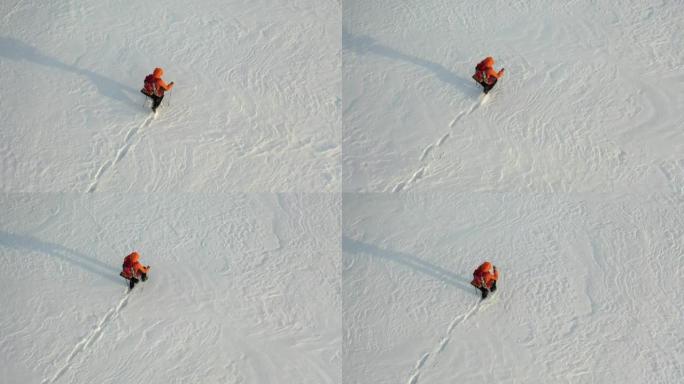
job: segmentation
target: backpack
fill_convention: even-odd
[[[143,93],[144,93],[150,96],[158,96],[158,88],[156,79],[153,75],[152,73],[145,78],[144,82]]]
[[[133,263],[129,257],[127,256],[124,260],[122,267],[122,271],[121,275],[124,277],[129,278],[133,276],[134,276],[134,267]]]
[[[475,69],[476,73],[473,77],[476,81],[483,82],[485,82],[487,78],[486,67],[483,60],[483,62],[478,63]]]

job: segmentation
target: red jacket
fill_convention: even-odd
[[[485,262],[475,270],[473,274],[473,279],[470,283],[477,288],[485,287],[487,288],[491,288],[493,283],[498,280],[498,272],[494,266],[489,262]]]
[[[162,68],[155,68],[152,74],[149,75],[145,78],[143,92],[148,95],[154,95],[160,97],[164,95],[164,92],[172,89],[174,84],[173,82],[169,84],[165,83],[162,79],[164,72]]]
[[[139,261],[139,254],[136,252],[134,252],[129,255],[125,257],[122,267],[123,270],[121,274],[124,277],[129,279],[133,277],[139,277],[143,273],[147,273],[149,268],[143,265]]]
[[[494,59],[491,57],[487,57],[476,66],[476,71],[472,79],[480,83],[492,84],[496,80],[502,77],[504,73],[504,69],[499,71],[495,71],[493,67],[494,63]]]

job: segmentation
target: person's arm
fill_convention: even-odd
[[[143,273],[147,273],[149,268],[149,267],[144,266],[140,263],[137,263],[135,267],[137,273],[138,272]]]
[[[172,89],[174,85],[174,82],[168,83],[170,84],[165,83],[162,79],[158,79],[157,83],[158,87],[162,88],[163,90],[168,91]]]
[[[487,75],[488,77],[492,77],[498,79],[503,76],[504,73],[504,69],[501,70],[497,72],[492,68],[489,68],[487,71]]]

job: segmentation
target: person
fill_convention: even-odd
[[[150,268],[149,266],[143,266],[139,261],[140,255],[135,251],[125,257],[122,267],[123,271],[119,274],[123,277],[129,280],[129,288],[132,289],[140,280],[145,281],[147,280],[147,274]]]
[[[486,298],[490,292],[495,292],[497,288],[496,283],[498,279],[498,272],[495,266],[493,264],[487,261],[482,264],[474,271],[473,275],[473,279],[471,284],[480,290],[482,294],[482,299]]]
[[[174,82],[167,84],[161,79],[164,74],[163,68],[155,68],[152,74],[149,74],[144,81],[144,86],[141,92],[152,99],[153,102],[152,107],[152,111],[155,112],[164,97],[164,92],[169,91],[173,88]]]
[[[504,74],[504,70],[503,68],[498,72],[494,70],[494,59],[491,57],[487,57],[483,60],[477,64],[475,73],[472,78],[481,85],[482,85],[484,93],[487,94],[494,86],[497,82]]]

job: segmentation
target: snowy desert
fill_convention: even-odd
[[[345,194],[343,234],[343,371],[346,383],[679,383],[684,375],[682,364],[684,345],[682,322],[684,314],[682,253],[684,249],[684,202],[677,198],[632,196],[493,193],[425,193],[413,194]],[[473,270],[484,260],[491,260],[502,273],[497,293],[481,302],[479,292],[470,285]]]
[[[684,4],[680,1],[545,1],[469,1],[427,0],[418,2],[349,0],[345,2],[343,21],[343,190],[351,192],[412,191],[429,190],[551,192],[673,191],[684,194]],[[471,76],[477,63],[488,55],[496,59],[496,69],[505,68],[505,75],[485,99]]]
[[[139,384],[481,384],[684,383],[684,34],[683,0],[208,0],[186,1],[0,0],[0,324],[0,384],[134,383]],[[144,78],[158,67],[164,68],[163,81],[175,83],[155,115],[141,90]],[[498,290],[485,299],[470,283],[476,266],[490,260],[499,270]],[[476,64],[490,55],[505,73],[487,96],[473,79]],[[132,289],[121,275],[123,258],[135,250],[150,268],[149,278]]]
[[[339,383],[340,349],[339,198],[328,194],[201,195],[97,194],[16,194],[2,197],[3,222],[0,227],[2,314],[0,318],[0,374],[3,383]],[[151,265],[150,278],[129,292],[126,281],[118,276],[124,256],[137,249],[146,265]]]
[[[340,5],[334,0],[177,1],[103,1],[87,0],[49,1],[8,0],[0,2],[0,105],[3,120],[0,135],[0,175],[4,192],[92,192],[96,191],[139,192],[332,192],[339,189],[340,116]],[[167,94],[155,121],[143,106],[142,81],[156,67],[164,68],[166,82],[175,81],[175,88]]]

